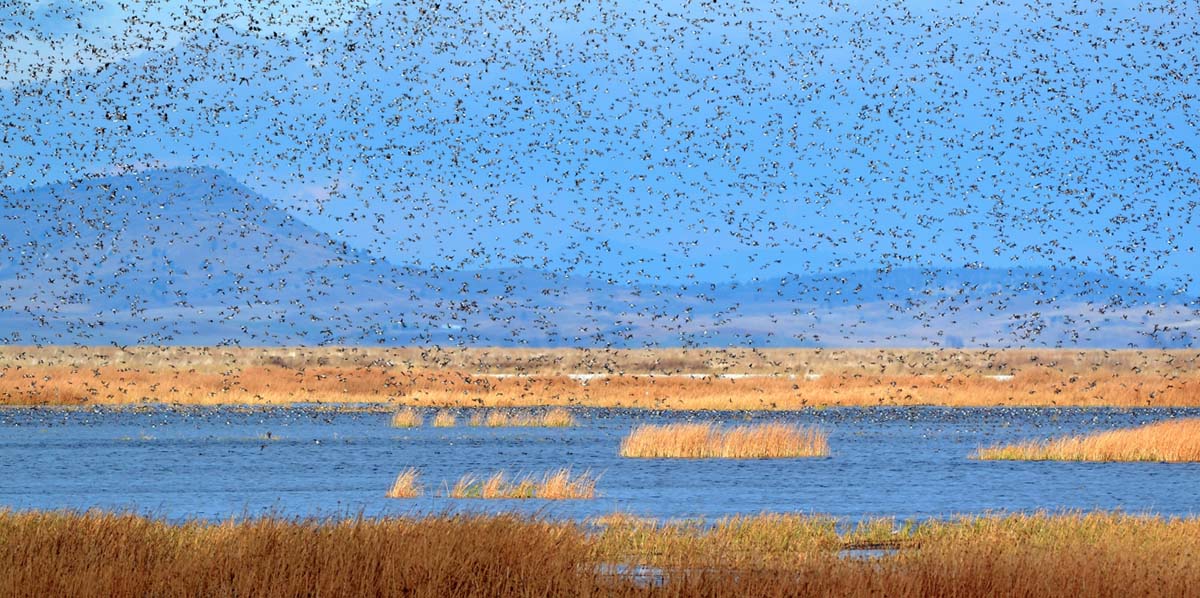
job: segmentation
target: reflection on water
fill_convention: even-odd
[[[563,429],[509,428],[392,428],[385,413],[339,413],[309,408],[248,410],[151,408],[140,411],[24,409],[0,409],[0,506],[19,508],[121,508],[175,518],[220,518],[269,512],[288,515],[397,514],[452,510],[517,510],[577,519],[616,511],[662,518],[709,517],[738,513],[783,512],[823,513],[855,519],[866,516],[924,517],[1003,510],[1111,509],[1168,514],[1200,514],[1200,464],[978,462],[967,458],[975,448],[994,443],[1137,425],[1174,417],[1200,417],[1200,410],[875,408],[814,410],[784,413],[695,413],[598,410],[578,410],[579,427]],[[616,457],[619,440],[637,423],[708,420],[737,423],[778,419],[818,425],[829,433],[832,454],[829,458],[743,461],[632,460]],[[566,466],[600,473],[599,498],[585,501],[455,500],[439,496],[464,473],[540,473]],[[427,495],[411,501],[383,497],[398,473],[408,467],[418,467]]]

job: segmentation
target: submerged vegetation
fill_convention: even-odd
[[[596,476],[587,471],[574,476],[569,468],[562,468],[546,474],[539,479],[528,475],[511,480],[505,472],[498,472],[489,477],[481,479],[469,473],[460,478],[449,492],[450,498],[503,499],[530,499],[534,498],[551,500],[591,499],[595,497]]]
[[[1106,431],[1082,436],[1069,436],[1048,440],[996,446],[980,449],[974,457],[983,460],[1016,460],[1099,461],[1200,462],[1200,419],[1185,419],[1155,423],[1135,428]]]
[[[263,518],[219,523],[190,522],[177,525],[129,514],[40,512],[0,513],[0,596],[92,595],[97,596],[185,595],[292,596],[300,595],[647,596],[755,595],[1020,596],[1183,596],[1200,586],[1200,522],[1195,519],[1170,519],[1106,513],[990,516],[905,525],[884,518],[839,531],[838,521],[826,517],[773,515],[704,522],[655,523],[628,517],[613,517],[589,525],[510,515],[445,515],[408,518],[328,520]],[[876,551],[848,557],[857,550]]]
[[[624,457],[649,458],[732,458],[739,459],[817,457],[830,454],[826,435],[818,429],[780,423],[735,426],[724,428],[707,423],[695,424],[641,425],[634,429],[620,444],[620,455]]]

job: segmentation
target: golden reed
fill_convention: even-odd
[[[1079,436],[1068,436],[1054,439],[996,446],[981,449],[973,456],[980,460],[1083,461],[1113,462],[1120,461],[1200,462],[1200,419],[1182,419],[1162,422],[1133,428],[1114,430]]]
[[[1049,597],[1188,596],[1200,585],[1200,521],[1105,513],[993,516],[903,525],[881,519],[839,534],[833,519],[802,516],[767,516],[720,520],[712,524],[677,523],[657,524],[617,516],[600,525],[554,522],[515,515],[442,515],[412,518],[326,520],[265,518],[217,523],[192,522],[175,524],[124,513],[0,512],[0,595],[110,597],[161,596],[487,596],[880,596],[909,597],[996,596]],[[846,558],[839,551],[858,548],[885,549],[879,556]]]
[[[722,458],[745,459],[811,457],[828,456],[829,448],[826,435],[818,429],[778,423],[721,427],[709,423],[690,424],[639,425],[621,443],[619,452],[622,457],[655,458]]]
[[[410,467],[401,472],[386,493],[386,497],[399,499],[406,498],[415,498],[423,495],[423,488],[418,479],[419,473],[417,469]]]
[[[511,480],[505,472],[498,472],[484,479],[468,474],[459,479],[448,494],[452,498],[502,499],[530,499],[534,498],[548,500],[593,499],[596,495],[595,489],[598,478],[589,471],[574,476],[569,468],[561,468],[543,475],[540,480],[528,475]]]

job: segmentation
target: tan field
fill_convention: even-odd
[[[892,405],[997,406],[1200,406],[1200,354],[1188,351],[948,351],[863,350],[849,351],[795,350],[631,350],[625,351],[472,349],[468,350],[370,349],[78,348],[6,348],[0,350],[0,405],[132,405],[150,403],[195,405],[378,404],[382,406],[474,407],[575,406],[663,409],[799,409],[807,407]]]
[[[1129,461],[1180,462],[1200,462],[1200,419],[1184,419],[1157,423],[1136,428],[1107,431],[1081,436],[1071,436],[1042,441],[1034,441],[1017,444],[996,446],[979,450],[974,457],[982,460],[1087,461],[1106,462]]]
[[[833,519],[818,516],[768,515],[711,522],[652,523],[621,515],[585,524],[528,519],[517,515],[443,515],[412,519],[284,520],[271,518],[213,524],[195,522],[177,525],[127,514],[0,512],[0,596],[136,596],[159,595],[222,596],[372,595],[377,596],[710,596],[714,595],[931,596],[1185,596],[1200,586],[1200,521],[1115,514],[1012,515],[899,525],[889,519],[870,521],[839,533]],[[841,551],[863,549],[877,552],[850,556]]]

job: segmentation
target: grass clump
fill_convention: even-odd
[[[1114,430],[1079,436],[1067,436],[1054,439],[996,446],[980,449],[973,457],[982,460],[1078,461],[1101,462],[1136,461],[1169,462],[1200,462],[1200,418],[1160,422],[1134,428]]]
[[[391,426],[399,428],[413,428],[423,426],[423,416],[417,410],[410,408],[404,408],[394,413],[391,419]]]
[[[642,425],[634,429],[620,444],[621,457],[646,458],[723,458],[746,459],[812,457],[827,456],[829,452],[827,437],[820,429],[777,423],[735,426],[724,428],[708,423],[694,424]]]
[[[498,472],[487,478],[481,479],[472,474],[468,474],[459,479],[449,493],[450,498],[498,499],[530,499],[535,498],[549,500],[589,499],[595,498],[595,488],[597,477],[586,471],[578,476],[572,476],[570,468],[563,468],[544,475],[540,480],[528,475],[515,479],[510,479],[504,471]]]
[[[574,417],[566,408],[554,408],[538,413],[528,413],[500,410],[491,410],[485,416],[482,412],[474,414],[469,421],[470,426],[497,427],[571,427],[577,423]]]
[[[418,469],[410,467],[400,473],[386,494],[387,498],[415,498],[423,495],[423,488],[418,479]]]
[[[433,427],[454,427],[457,422],[456,417],[452,412],[445,410],[441,410],[436,413],[433,423]]]

